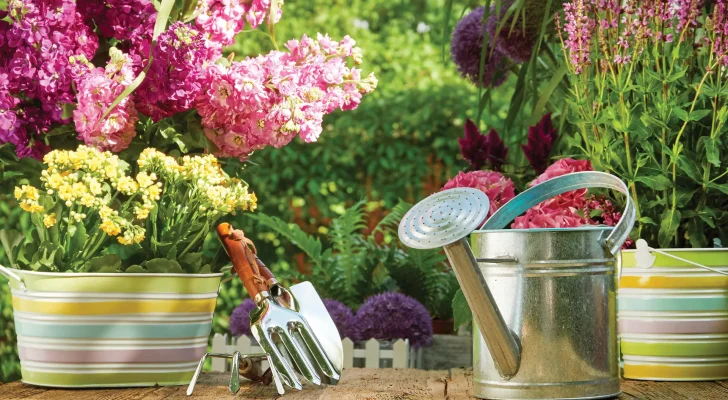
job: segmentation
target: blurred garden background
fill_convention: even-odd
[[[324,32],[337,39],[350,34],[365,53],[364,75],[374,71],[380,84],[353,112],[336,112],[324,119],[324,132],[317,143],[305,144],[298,139],[282,149],[267,148],[252,155],[249,163],[229,162],[227,171],[246,180],[258,198],[258,211],[228,218],[256,242],[260,256],[283,281],[292,282],[313,271],[311,251],[294,244],[296,235],[307,233],[314,242],[319,239],[325,249],[338,239],[331,229],[347,234],[348,245],[371,249],[355,266],[346,258],[333,267],[357,276],[335,288],[346,303],[355,309],[369,295],[387,290],[397,290],[421,300],[434,319],[452,319],[451,301],[458,285],[438,252],[403,258],[404,250],[391,245],[396,241],[396,220],[385,220],[380,229],[374,229],[393,209],[401,213],[407,206],[442,188],[444,183],[469,165],[461,156],[457,138],[462,137],[466,119],[473,119],[484,132],[495,128],[507,146],[520,150],[532,125],[548,110],[559,116],[559,109],[549,103],[551,96],[539,96],[544,85],[549,95],[560,87],[538,79],[541,70],[553,69],[556,57],[532,61],[528,80],[515,63],[504,73],[505,83],[495,91],[477,87],[459,74],[449,55],[453,27],[464,14],[483,4],[477,1],[409,0],[289,0],[285,2],[285,17],[275,27],[275,37],[280,46],[286,39]],[[2,381],[19,379],[10,296],[6,283],[1,281],[0,356]],[[216,311],[213,332],[227,332],[231,311],[247,296],[237,278],[223,285]],[[10,195],[13,183],[6,179],[0,192],[0,226],[26,231],[30,226],[30,214],[22,212]],[[265,29],[238,33],[235,45],[227,49],[235,59],[266,52],[274,47]],[[519,150],[510,152],[508,175],[519,175],[529,162]],[[282,228],[300,227],[286,236],[270,227],[277,223],[269,218],[263,221],[253,214],[264,214],[293,225]],[[204,248],[213,252],[219,246],[211,235]],[[0,246],[0,263],[6,262]],[[535,14],[540,25],[542,12]]]

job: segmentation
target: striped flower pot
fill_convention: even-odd
[[[634,379],[685,381],[728,379],[728,276],[694,266],[661,254],[656,253],[652,267],[633,251],[623,251],[621,257],[621,276],[618,295],[618,318],[624,378]],[[667,253],[728,273],[728,249],[670,249]]]
[[[44,273],[13,270],[21,280],[10,279],[17,337],[23,382],[42,386],[65,387],[95,387],[173,385],[188,384],[200,359],[207,347],[221,274],[202,274],[198,275],[166,274]]]

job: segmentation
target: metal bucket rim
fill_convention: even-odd
[[[204,274],[192,274],[170,273],[107,273],[65,272],[43,272],[23,270],[15,269],[11,270],[22,275],[29,275],[70,278],[75,277],[164,277],[187,278],[203,278],[222,277],[224,272]]]
[[[546,232],[550,233],[555,232],[587,231],[607,231],[615,229],[613,226],[599,225],[588,225],[590,226],[585,226],[566,228],[537,228],[503,229],[499,229],[477,230],[473,231],[472,234],[493,233],[517,232],[520,233],[535,233]]]
[[[664,249],[660,248],[659,250],[667,252],[724,252],[728,252],[728,246],[723,248],[666,248]],[[621,251],[626,252],[630,252],[632,253],[638,251],[635,249],[627,249]]]

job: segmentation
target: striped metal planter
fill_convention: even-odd
[[[59,387],[94,387],[176,385],[188,384],[201,357],[206,350],[222,274],[185,275],[181,274],[138,274],[44,273],[14,270],[26,287],[14,279],[10,279],[23,382],[36,385]]]
[[[622,361],[623,377],[634,379],[683,381],[728,379],[728,276],[705,270],[660,254],[655,254],[656,258],[652,267],[640,265],[634,251],[623,251],[621,257],[621,276],[618,294],[618,320]],[[680,257],[728,273],[728,249],[676,249],[665,251]]]

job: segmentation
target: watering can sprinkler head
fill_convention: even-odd
[[[399,226],[399,238],[406,246],[419,249],[443,248],[453,269],[477,324],[484,337],[497,369],[503,378],[507,379],[517,373],[520,362],[520,348],[517,338],[509,329],[493,298],[466,238],[470,233],[481,225],[488,214],[490,203],[488,197],[480,190],[469,188],[456,188],[433,194],[413,207],[404,217]]]

